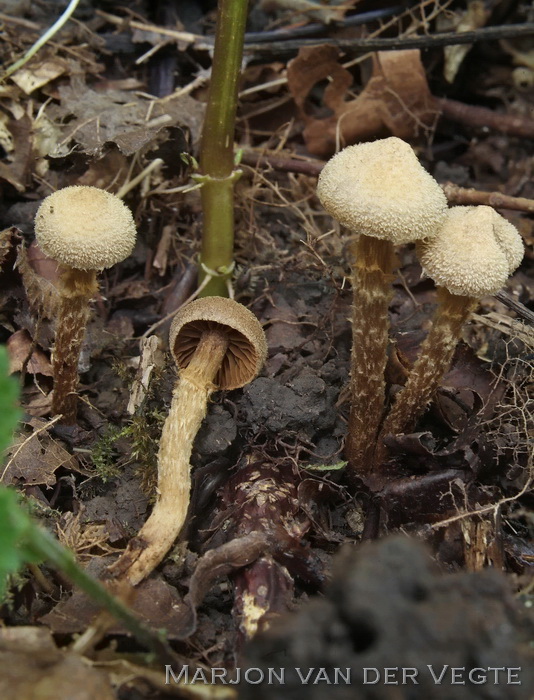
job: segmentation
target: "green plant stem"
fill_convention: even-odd
[[[220,0],[208,101],[204,123],[200,159],[200,180],[203,184],[201,194],[204,221],[199,274],[199,283],[208,273],[214,276],[202,291],[201,296],[228,296],[228,285],[233,265],[234,227],[234,185],[240,174],[234,167],[234,152],[233,148],[239,76],[241,67],[248,0]]]
[[[71,0],[60,17],[30,48],[23,57],[7,68],[1,77],[0,82],[8,77],[21,68],[63,27],[70,18],[76,9],[80,0]]]
[[[27,532],[27,540],[24,544],[25,548],[29,554],[40,559],[45,560],[61,571],[76,585],[123,624],[135,637],[139,642],[167,663],[175,662],[175,657],[164,639],[141,623],[122,602],[91,576],[77,563],[73,555],[46,531],[32,523]]]

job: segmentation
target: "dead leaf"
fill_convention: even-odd
[[[77,180],[77,184],[97,187],[101,189],[115,191],[115,188],[124,184],[128,176],[129,168],[128,159],[121,153],[118,150],[114,149],[105,153],[102,158],[91,160],[88,168],[82,176]]]
[[[12,120],[9,124],[9,131],[13,138],[13,148],[10,157],[10,163],[0,162],[0,180],[4,180],[10,184],[19,192],[24,192],[32,164],[32,124],[29,116],[23,115],[19,120]]]
[[[53,640],[50,631],[41,627],[21,626],[0,629],[0,666],[2,670],[0,677],[0,697],[4,700],[31,700],[51,698],[67,698],[71,700],[112,700],[116,697],[104,674],[94,669],[77,654],[58,649]]]
[[[60,105],[52,105],[48,111],[49,116],[58,122],[68,119],[68,123],[64,130],[62,139],[50,153],[50,157],[60,157],[71,151],[73,141],[79,150],[93,156],[101,156],[107,143],[114,143],[123,155],[131,155],[150,145],[155,148],[157,136],[169,127],[185,127],[191,132],[194,142],[199,136],[205,107],[188,95],[172,96],[160,99],[147,99],[135,93],[117,90],[98,92],[89,88],[79,78],[72,80],[70,85],[59,87]]]
[[[373,54],[373,72],[371,78],[356,100],[346,101],[346,94],[352,82],[352,75],[338,63],[338,50],[330,46],[304,47],[287,68],[289,89],[301,111],[301,116],[307,124],[304,131],[304,136],[308,150],[314,154],[326,157],[336,151],[337,138],[344,145],[379,137],[391,135],[408,140],[414,140],[431,127],[437,116],[434,98],[430,92],[418,50],[380,52]],[[330,81],[324,92],[324,104],[320,107],[334,113],[321,119],[309,112],[307,98],[314,86],[324,80]]]
[[[146,624],[155,629],[164,627],[169,640],[183,638],[182,633],[187,615],[187,608],[180,598],[176,589],[159,578],[151,578],[144,581],[135,588],[132,599],[128,601],[128,605]],[[50,627],[54,633],[71,634],[83,631],[90,625],[100,610],[98,604],[77,589],[70,598],[62,600],[51,612],[40,618],[40,622]],[[94,557],[86,567],[87,572],[98,578],[109,563],[109,557]],[[109,632],[113,634],[127,634],[119,623],[114,623]]]
[[[37,89],[42,87],[66,72],[69,68],[69,63],[64,59],[56,56],[43,61],[33,61],[29,67],[25,67],[18,70],[11,76],[11,80],[28,95]]]
[[[77,460],[44,430],[39,433],[34,432],[46,426],[46,422],[37,418],[33,418],[26,424],[35,431],[29,434],[25,431],[17,436],[14,443],[8,452],[7,463],[2,472],[1,482],[10,485],[22,482],[28,485],[44,485],[51,488],[56,482],[55,473],[61,466],[69,470],[79,471]]]
[[[44,396],[40,391],[36,390],[33,396],[25,405],[25,410],[28,415],[38,418],[51,415],[52,407],[52,392]]]
[[[27,372],[31,374],[41,374],[45,376],[53,376],[53,370],[49,359],[45,353],[37,347],[33,347],[33,341],[29,334],[26,330],[19,330],[10,336],[7,342],[7,346],[9,357],[9,374],[22,371],[24,365]]]
[[[21,241],[21,231],[13,226],[0,231],[0,268],[1,268],[11,252]]]
[[[58,290],[56,284],[59,279],[59,267],[57,262],[45,255],[35,241],[27,248],[24,244],[19,246],[16,265],[21,275],[27,298],[31,307],[35,309],[41,317],[52,319],[57,317],[60,301]]]

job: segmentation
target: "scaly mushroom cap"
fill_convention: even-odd
[[[355,232],[401,244],[433,236],[444,221],[447,208],[447,200],[442,189],[430,174],[422,167],[410,145],[395,136],[381,140],[347,147],[331,158],[324,167],[319,177],[317,191],[320,200],[326,210],[343,225]]]
[[[445,287],[451,294],[481,298],[501,290],[510,274],[520,265],[524,252],[523,241],[516,228],[488,206],[458,206],[450,209],[444,225],[434,238],[419,243],[417,249],[420,261],[425,273],[433,279],[437,285]]]
[[[207,330],[216,329],[224,332],[228,335],[229,345],[221,366],[214,382],[219,389],[229,390],[239,388],[253,380],[261,370],[267,354],[267,346],[264,332],[256,316],[240,303],[230,299],[219,297],[206,297],[192,302],[183,308],[175,317],[170,329],[169,344],[178,368],[186,368],[194,353],[201,335]]]
[[[60,263],[79,270],[103,270],[125,259],[131,252],[135,244],[136,229],[132,214],[128,207],[117,197],[99,188],[88,186],[71,186],[59,190],[44,199],[36,214],[35,223],[35,232],[38,244],[45,253]]]

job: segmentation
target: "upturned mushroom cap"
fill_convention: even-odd
[[[442,189],[430,174],[422,167],[410,145],[395,136],[378,141],[349,146],[338,153],[327,162],[319,177],[317,191],[320,200],[326,210],[343,225],[355,232],[401,244],[433,236],[444,221],[447,208],[447,200]]]
[[[478,298],[495,293],[501,289],[512,272],[519,266],[524,254],[524,247],[522,239],[516,228],[488,206],[458,206],[450,209],[444,225],[434,238],[419,243],[417,249],[420,261],[425,273],[433,279],[437,285],[444,287],[453,294]]]
[[[175,317],[171,326],[169,340],[171,350],[178,368],[186,368],[195,351],[202,333],[215,328],[226,333],[229,341],[228,348],[220,369],[215,378],[215,383],[219,389],[229,390],[239,388],[253,380],[261,370],[267,354],[267,346],[264,332],[256,316],[244,306],[233,300],[221,297],[206,297],[192,302],[183,308]]]
[[[45,198],[37,212],[35,220],[35,231],[38,244],[45,253],[62,264],[80,270],[103,270],[125,259],[131,252],[135,244],[136,230],[134,219],[128,207],[117,197],[99,188],[88,186],[71,186],[59,190]]]

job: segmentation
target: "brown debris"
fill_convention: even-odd
[[[48,487],[53,486],[56,482],[55,472],[61,467],[76,472],[80,471],[76,458],[65,450],[59,442],[51,437],[46,431],[48,423],[37,418],[33,418],[25,424],[32,430],[29,434],[22,433],[15,437],[14,443],[8,452],[7,463],[2,469],[2,476],[1,480],[4,484],[43,485]]]
[[[5,700],[32,700],[52,697],[65,698],[72,700],[114,700],[116,696],[105,674],[95,669],[77,654],[59,649],[55,644],[50,631],[42,627],[19,626],[0,629],[0,661],[2,672],[0,679],[0,696]]]
[[[59,157],[69,151],[74,141],[82,152],[95,156],[102,155],[105,145],[113,142],[122,154],[131,155],[148,146],[154,147],[158,136],[165,135],[168,128],[175,126],[189,128],[194,142],[198,140],[203,112],[203,106],[188,95],[173,96],[157,100],[139,96],[135,93],[118,90],[109,90],[105,92],[98,92],[86,86],[83,81],[72,79],[70,85],[59,87],[60,105],[51,105],[47,112],[49,117],[56,121],[69,119],[69,123],[65,128],[60,141],[50,153],[51,157]]]
[[[27,331],[23,330],[19,330],[9,337],[7,344],[10,360],[9,372],[12,373],[24,370],[32,374],[41,374],[47,376],[53,376],[52,366],[49,359],[43,351],[35,347],[31,338]]]
[[[306,125],[304,135],[309,152],[315,155],[328,156],[337,150],[336,144],[345,145],[389,135],[397,136],[403,139],[416,140],[431,128],[437,116],[435,103],[428,86],[418,50],[373,53],[373,71],[370,80],[356,99],[346,101],[347,92],[352,83],[352,74],[338,63],[338,51],[330,45],[301,49],[299,56],[288,64],[288,85]],[[315,85],[325,79],[331,80],[324,93],[324,107],[333,112],[332,116],[320,119],[309,113],[307,102],[308,95]]]

